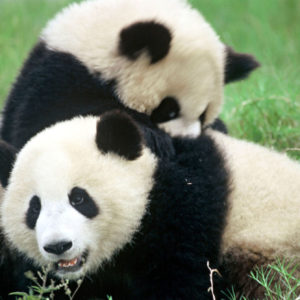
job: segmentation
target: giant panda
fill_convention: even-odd
[[[4,108],[1,134],[3,139],[19,149],[33,136],[38,132],[52,124],[79,115],[98,115],[108,110],[117,109],[125,110],[141,123],[145,123],[148,128],[155,128],[157,123],[171,135],[198,136],[202,126],[212,123],[219,113],[222,105],[224,84],[245,77],[260,64],[250,55],[237,53],[231,48],[224,45],[204,18],[184,0],[88,0],[68,6],[48,23],[24,65],[9,95]]]
[[[196,140],[189,141],[195,145],[193,152],[178,154],[174,160],[160,159],[147,145],[147,139],[131,117],[120,111],[106,113],[99,117],[80,117],[54,125],[33,137],[16,156],[16,150],[4,143],[0,144],[0,177],[2,185],[7,186],[1,208],[2,228],[9,244],[24,254],[24,261],[31,260],[38,266],[50,265],[55,277],[73,280],[86,275],[82,285],[76,294],[75,299],[104,299],[110,294],[114,300],[123,299],[210,299],[208,260],[211,267],[217,265],[228,191],[227,175],[222,157],[211,141],[205,136],[199,138],[203,142],[196,145]]]
[[[235,139],[220,132],[208,129],[197,139],[173,138],[173,144],[176,154],[172,159],[158,158],[147,146],[147,141],[130,118],[119,112],[97,117],[78,118],[57,124],[42,132],[28,142],[18,155],[15,163],[15,150],[7,147],[0,148],[1,157],[1,182],[6,188],[1,211],[3,228],[9,244],[39,265],[51,263],[57,276],[74,279],[87,273],[85,285],[81,291],[89,296],[102,295],[104,291],[118,299],[203,299],[207,298],[208,276],[206,261],[210,261],[212,266],[217,266],[223,275],[222,289],[234,284],[237,293],[258,299],[264,299],[264,290],[249,278],[249,272],[256,266],[264,266],[280,258],[288,258],[296,263],[300,262],[298,209],[300,205],[300,164],[283,155],[255,144]],[[82,257],[87,259],[83,264]]]

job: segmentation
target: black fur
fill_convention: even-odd
[[[178,117],[180,112],[180,107],[177,101],[174,97],[167,97],[162,100],[162,101],[158,107],[152,111],[151,117],[152,122],[157,123],[161,123],[169,121]]]
[[[29,58],[25,64],[8,98],[4,111],[3,117],[2,138],[20,149],[33,135],[58,121],[66,120],[78,115],[85,115],[93,111],[98,114],[102,112],[100,108],[110,106],[119,107],[118,103],[113,98],[112,91],[113,82],[108,83],[104,83],[89,73],[87,69],[77,60],[72,55],[48,50],[43,43],[39,43],[33,50]]]
[[[228,130],[224,122],[220,119],[216,119],[213,123],[208,126],[207,128],[210,128],[223,133],[226,134],[228,134]]]
[[[27,287],[30,283],[28,279],[25,278],[24,273],[29,270],[33,270],[35,269],[31,263],[15,250],[10,249],[4,236],[1,229],[0,232],[0,299],[14,299],[15,296],[8,297],[8,294],[12,292],[21,291],[19,290],[27,291]]]
[[[103,114],[97,124],[96,144],[100,150],[104,153],[108,153],[112,152],[129,160],[134,160],[141,155],[142,147],[142,136],[140,131],[131,118],[126,114],[120,111],[118,112],[114,111]]]
[[[251,72],[260,66],[259,62],[252,55],[243,53],[238,53],[234,51],[231,47],[226,47],[226,55],[225,78],[225,83],[228,83],[246,78],[250,75]]]
[[[48,50],[43,43],[39,43],[33,50],[25,64],[8,98],[4,109],[3,118],[3,124],[1,130],[1,135],[3,139],[14,146],[19,150],[33,136],[45,128],[57,122],[69,119],[79,115],[99,115],[105,112],[115,109],[123,110],[130,114],[146,133],[145,136],[147,145],[159,156],[172,155],[171,138],[151,122],[150,118],[144,114],[132,110],[126,107],[121,103],[113,92],[116,87],[115,81],[107,82],[101,80],[101,74],[92,75],[75,57],[70,54]]]
[[[167,55],[169,51],[172,38],[171,34],[168,28],[163,25],[153,21],[148,22],[139,22],[129,26],[121,31],[120,35],[119,50],[121,54],[127,57],[132,60],[137,59],[143,50],[148,50],[147,51],[150,56],[151,60],[151,65],[161,60]]]
[[[209,283],[209,272],[207,266],[207,260],[211,266],[216,267],[218,262],[219,252],[224,223],[224,217],[227,211],[227,204],[226,200],[229,192],[228,174],[224,167],[224,161],[216,146],[208,136],[203,135],[197,140],[189,140],[177,139],[173,141],[176,151],[176,160],[169,163],[161,162],[155,176],[155,186],[151,193],[151,200],[148,213],[143,220],[142,233],[137,235],[142,239],[140,248],[137,247],[138,253],[142,253],[140,262],[145,261],[155,262],[144,267],[144,273],[140,273],[136,280],[139,288],[133,292],[136,299],[211,299],[211,295],[208,291]]]
[[[9,144],[4,141],[0,140],[0,167],[1,173],[0,171],[0,176],[1,186],[6,187],[8,183],[8,179],[14,163],[16,156],[17,151],[16,150],[13,146]]]
[[[33,230],[34,229],[38,218],[41,210],[41,205],[40,198],[37,196],[33,196],[29,203],[29,207],[26,214],[25,222],[28,227]]]
[[[69,199],[70,203],[75,209],[86,217],[91,219],[95,217],[99,214],[99,209],[95,202],[91,197],[86,190],[78,187],[74,187],[71,191],[69,195]]]

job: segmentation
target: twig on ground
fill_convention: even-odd
[[[210,272],[210,286],[208,290],[209,291],[211,292],[213,300],[217,300],[216,299],[214,292],[213,278],[213,274],[215,273],[219,275],[220,276],[221,276],[220,272],[216,269],[211,269],[209,263],[209,261],[207,261],[207,266]]]

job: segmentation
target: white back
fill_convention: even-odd
[[[289,158],[285,155],[249,142],[238,140],[218,132],[211,131],[211,135],[224,155],[230,172],[232,190],[229,200],[229,211],[227,219],[227,223],[223,237],[223,254],[236,248],[260,254],[271,259],[281,255],[285,257],[294,256],[300,257],[300,224],[299,220],[300,202],[300,163]]]

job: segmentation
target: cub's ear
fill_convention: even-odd
[[[147,22],[139,22],[131,25],[123,29],[120,33],[119,50],[121,54],[127,57],[132,60],[137,59],[142,52],[146,50],[151,58],[151,63],[153,64],[164,58],[168,54],[172,37],[170,32],[168,28],[161,24],[157,23],[153,21]]]
[[[16,158],[17,150],[11,145],[2,140],[0,140],[0,181],[2,185],[5,188],[7,186],[9,177],[14,164]]]
[[[225,83],[229,83],[235,81],[243,79],[249,76],[251,72],[260,66],[260,64],[252,55],[248,54],[235,52],[231,47],[227,46],[226,49],[226,54],[225,77]]]
[[[140,156],[142,151],[143,140],[141,132],[134,121],[130,116],[123,112],[117,111],[112,111],[104,114],[100,116],[100,119],[97,124],[96,143],[100,151],[104,153],[114,153],[127,159],[128,160],[134,160]]]

